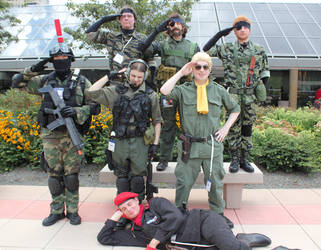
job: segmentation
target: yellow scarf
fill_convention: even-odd
[[[207,81],[205,84],[201,85],[197,85],[196,82],[194,82],[197,87],[197,112],[201,114],[208,114],[208,106],[207,93],[206,88],[209,83],[209,79],[207,79]]]

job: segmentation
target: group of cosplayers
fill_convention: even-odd
[[[106,223],[97,238],[101,244],[119,246],[140,246],[150,249],[200,249],[206,246],[210,249],[246,249],[270,245],[270,238],[260,234],[240,234],[235,237],[231,229],[234,225],[224,214],[225,202],[222,197],[224,172],[223,163],[223,140],[227,138],[232,160],[228,171],[235,173],[241,168],[248,172],[254,172],[249,160],[252,129],[258,103],[265,100],[269,74],[267,58],[263,48],[249,40],[252,21],[242,15],[235,19],[232,27],[220,31],[205,45],[202,52],[197,44],[186,39],[187,28],[184,18],[175,12],[157,26],[148,37],[136,31],[137,14],[131,6],[125,6],[116,14],[104,16],[86,30],[87,37],[96,43],[105,44],[108,51],[110,72],[92,84],[84,76],[71,70],[71,63],[75,60],[72,49],[62,42],[49,51],[49,58],[27,68],[13,77],[13,87],[26,89],[42,95],[42,103],[39,113],[39,121],[43,143],[43,160],[48,176],[48,185],[52,198],[49,216],[43,220],[43,226],[49,226],[66,217],[72,225],[80,225],[81,219],[78,213],[79,191],[78,173],[83,163],[82,141],[92,116],[100,113],[100,105],[108,106],[114,117],[107,150],[108,166],[113,170],[116,177],[117,196],[114,201],[118,209]],[[178,157],[175,171],[176,181],[175,205],[162,198],[145,199],[147,184],[144,179],[148,174],[148,164],[157,154],[160,147],[160,160],[157,171],[164,171],[172,157],[173,144],[178,133]],[[205,174],[204,182],[207,191],[210,210],[187,210],[189,195],[201,168]],[[224,69],[224,86],[215,82],[211,73],[212,55],[222,60]],[[117,32],[99,30],[102,24],[117,20],[121,29]],[[220,38],[229,34],[233,30],[236,37],[235,43],[215,44]],[[53,63],[54,71],[49,74],[41,74],[49,61]],[[157,35],[163,31],[168,37],[163,41],[154,41]],[[222,107],[226,110],[226,120],[222,127],[220,123]],[[161,57],[161,64],[157,70],[153,58],[156,54]],[[177,113],[180,118],[180,129],[176,124]],[[190,229],[197,225],[197,231]]]

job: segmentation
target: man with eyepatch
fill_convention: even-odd
[[[183,213],[168,200],[164,198],[158,197],[152,198],[147,205],[140,204],[136,194],[131,192],[122,192],[114,199],[114,203],[118,208],[106,222],[97,237],[98,242],[104,245],[121,246],[131,246],[142,247],[147,250],[166,249],[185,249],[232,250],[248,250],[254,247],[261,247],[269,245],[271,241],[267,236],[256,233],[247,234],[241,233],[235,236],[228,226],[223,218],[213,211],[202,209],[194,209]],[[130,227],[122,230],[117,230],[116,224],[120,219],[125,217],[131,221]],[[192,245],[206,244],[211,246],[206,248],[196,247]],[[170,242],[173,237],[175,239],[177,246]],[[180,243],[187,244],[182,246]]]
[[[233,98],[241,107],[241,114],[230,130],[227,140],[231,157],[231,162],[229,168],[230,173],[236,173],[241,168],[247,172],[255,172],[249,161],[250,153],[252,146],[252,130],[253,124],[256,119],[256,115],[258,104],[266,99],[266,89],[268,86],[268,80],[270,75],[267,56],[263,47],[251,41],[250,42],[251,22],[246,16],[237,16],[233,23],[233,27],[225,29],[219,32],[204,45],[203,50],[206,51],[211,49],[208,53],[212,56],[217,57],[222,61],[224,69],[224,85]],[[237,40],[233,43],[227,43],[219,45],[215,45],[220,38],[229,34],[233,29]]]
[[[120,10],[120,14],[114,14],[105,16],[100,19],[89,27],[86,31],[87,37],[95,43],[105,44],[107,46],[110,70],[109,79],[115,78],[114,81],[121,82],[123,74],[114,74],[128,66],[129,62],[135,59],[142,59],[148,62],[151,67],[156,65],[152,59],[152,49],[150,48],[143,53],[138,49],[138,45],[146,39],[145,35],[136,31],[137,13],[132,7],[126,5]],[[102,25],[107,22],[113,21],[119,19],[120,27],[120,31],[116,32],[109,30],[98,30]]]
[[[173,13],[169,15],[167,20],[158,25],[141,46],[141,50],[144,51],[149,47],[160,32],[164,32],[169,36],[165,40],[158,42],[154,42],[152,46],[154,55],[158,54],[161,58],[161,64],[158,70],[157,79],[157,86],[160,87],[171,77],[188,62],[189,62],[194,54],[200,51],[200,50],[196,42],[192,42],[185,38],[187,31],[187,27],[183,17],[177,13]],[[162,115],[164,121],[161,132],[160,143],[160,160],[157,166],[157,171],[164,171],[167,167],[169,162],[172,158],[172,152],[178,130],[176,121],[177,103],[173,100],[168,100],[162,95],[160,99]],[[187,80],[183,78],[179,83],[183,83]]]
[[[74,145],[65,125],[63,124],[57,127],[52,130],[48,129],[48,125],[55,121],[58,115],[47,111],[48,110],[53,110],[57,108],[49,93],[42,93],[42,103],[38,113],[38,121],[41,131],[40,135],[43,143],[43,163],[46,167],[48,175],[48,185],[52,198],[49,216],[42,221],[42,226],[50,226],[67,217],[72,225],[77,225],[81,223],[81,218],[78,213],[79,193],[79,179],[78,174],[81,168],[84,164],[84,153],[80,155]],[[88,101],[83,92],[91,86],[90,81],[82,75],[76,74],[71,69],[71,65],[75,58],[72,50],[64,43],[59,43],[49,51],[49,58],[43,60],[34,65],[25,68],[23,72],[15,76],[12,83],[14,88],[21,88],[25,87],[31,93],[40,95],[39,89],[45,86],[50,85],[66,105],[60,111],[61,116],[65,118],[72,118],[79,134],[83,136],[89,128],[92,115],[97,115],[100,111],[100,106]],[[54,71],[49,74],[41,74],[47,66],[44,66],[49,62],[53,63]]]
[[[202,167],[204,175],[204,183],[206,187],[210,209],[223,216],[232,229],[233,223],[227,218],[224,215],[225,202],[222,197],[223,189],[223,180],[225,173],[223,166],[223,146],[222,142],[228,133],[230,128],[239,115],[240,107],[230,96],[226,90],[221,86],[213,81],[210,75],[212,61],[210,56],[204,52],[198,52],[193,57],[191,61],[183,66],[180,70],[163,85],[160,90],[162,94],[178,103],[181,125],[181,133],[179,137],[178,148],[178,155],[177,164],[175,169],[176,183],[176,190],[175,205],[182,210],[187,203],[191,189],[197,178]],[[220,117],[222,106],[230,113],[229,117],[224,125],[220,128]],[[175,85],[181,78],[191,74],[193,75],[193,79],[180,85]]]

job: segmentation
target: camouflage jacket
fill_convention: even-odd
[[[209,52],[210,55],[214,57],[218,57],[222,62],[224,69],[224,83],[225,87],[236,88],[251,88],[255,89],[259,84],[263,84],[260,78],[270,77],[270,75],[268,63],[268,59],[263,47],[257,44],[250,41],[246,47],[241,46],[237,40],[235,43],[228,43],[214,46]],[[253,77],[253,83],[248,87],[246,87],[246,84],[248,76],[251,58],[253,55],[256,60]],[[247,104],[256,101],[255,91],[245,95],[245,104]],[[232,95],[240,104],[240,96]]]
[[[80,85],[77,83],[76,90],[76,100],[78,107],[74,107],[76,111],[76,118],[73,118],[75,122],[81,125],[89,118],[90,114],[90,103],[84,95]],[[41,94],[37,91],[48,83],[48,81],[41,81],[47,75],[40,75],[36,72],[31,72],[31,67],[24,68],[23,77],[24,81],[27,82],[26,88],[28,92],[39,95]],[[48,139],[48,136],[59,137],[68,136],[68,134],[61,131],[57,131],[55,130],[51,132],[48,128],[42,128],[41,133],[42,139],[45,135]],[[56,78],[58,85],[62,86],[66,86],[68,83],[68,78],[62,82],[58,77]],[[85,77],[85,90],[89,88],[91,85],[90,81]]]
[[[148,62],[153,57],[152,53],[152,48],[147,49],[144,54],[138,49],[139,42],[143,42],[147,37],[143,34],[139,33],[135,31],[131,34],[126,35],[122,32],[117,32],[105,31],[97,30],[99,31],[89,33],[88,37],[96,43],[106,44],[108,52],[109,62],[109,66],[111,71],[118,71],[128,66],[129,62],[135,59],[142,59]],[[123,59],[122,63],[118,63],[118,62],[114,60],[115,56],[119,53],[123,54]]]
[[[197,90],[196,85],[192,82],[187,82],[181,85],[176,85],[170,94],[165,97],[168,99],[172,99],[178,101],[179,105],[181,127],[184,133],[197,137],[207,137],[211,134],[215,133],[220,127],[220,122],[221,108],[224,107],[230,113],[239,112],[241,107],[233,100],[224,88],[211,79],[207,87],[206,86],[209,112],[206,115],[197,113]],[[211,152],[211,141],[207,142],[193,142],[192,144],[190,158],[210,158]],[[215,139],[214,146],[215,148],[214,153],[214,157],[223,153],[223,144],[218,142]]]

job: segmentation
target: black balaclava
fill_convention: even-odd
[[[56,74],[59,78],[59,79],[63,81],[70,75],[71,71],[70,69],[71,65],[71,58],[69,57],[66,59],[53,60],[53,64],[56,72]]]

